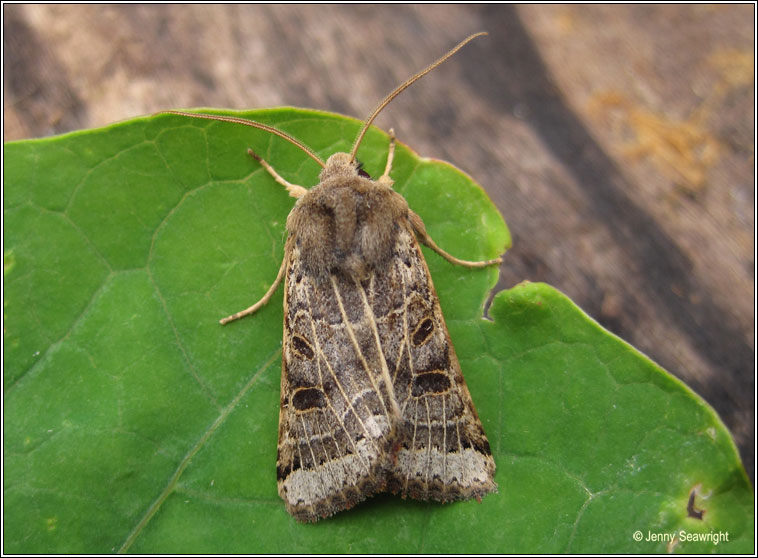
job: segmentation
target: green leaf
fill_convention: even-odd
[[[295,147],[265,132],[231,124],[162,115],[54,138],[5,144],[4,220],[4,551],[9,553],[362,552],[380,553],[451,552],[666,552],[667,542],[634,542],[633,533],[725,533],[729,541],[679,542],[672,547],[677,552],[754,552],[752,490],[729,434],[711,408],[677,380],[600,327],[556,291],[545,285],[525,284],[497,295],[490,310],[491,320],[482,319],[484,303],[497,278],[497,269],[473,270],[452,266],[430,251],[425,253],[467,382],[493,448],[500,492],[478,501],[441,505],[383,495],[314,525],[299,524],[286,513],[276,491],[276,454],[282,326],[281,289],[258,314],[222,328],[217,320],[258,300],[275,278],[282,256],[286,217],[294,201],[245,151],[251,146],[292,183],[315,185],[320,168]],[[461,172],[443,163],[422,159],[399,144],[393,174],[397,188],[423,218],[432,237],[448,252],[466,259],[492,258],[509,246],[508,229],[482,190]],[[324,156],[348,150],[360,123],[337,115],[291,108],[239,114],[284,129]],[[358,154],[369,174],[378,177],[384,167],[388,136],[373,128]],[[693,509],[705,511],[702,520],[687,516],[688,499],[695,489]]]

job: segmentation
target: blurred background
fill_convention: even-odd
[[[391,5],[3,5],[3,73],[4,141],[34,138],[100,126],[169,108],[207,107],[245,109],[288,105],[326,110],[363,118],[386,93],[471,33],[489,31],[395,100],[375,122],[424,156],[448,160],[474,177],[498,206],[513,234],[513,248],[506,254],[498,289],[509,288],[524,280],[547,282],[567,294],[594,319],[650,356],[705,398],[718,412],[737,440],[748,473],[754,480],[755,338],[755,163],[754,5]]]

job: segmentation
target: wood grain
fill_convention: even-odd
[[[473,31],[489,31],[397,99],[376,121],[382,128],[394,127],[399,139],[423,155],[449,160],[476,178],[504,214],[514,236],[514,248],[505,256],[499,288],[507,288],[523,280],[546,281],[563,291],[601,324],[639,348],[692,387],[717,409],[739,444],[749,475],[753,475],[755,345],[754,330],[755,232],[753,5],[406,6],[138,5],[51,5],[4,5],[4,140],[42,136],[97,126],[169,108],[191,107],[248,108],[290,105],[334,111],[363,118],[383,95]]]

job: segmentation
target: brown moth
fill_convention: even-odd
[[[450,52],[399,86],[374,109],[354,142],[351,153],[335,153],[324,163],[314,152],[284,132],[256,122],[230,117],[183,113],[188,116],[235,122],[263,129],[292,142],[322,165],[319,184],[309,189],[288,182],[250,149],[249,153],[297,200],[287,219],[285,253],[277,278],[263,298],[250,308],[221,320],[223,324],[251,314],[267,303],[284,277],[284,322],[277,472],[278,490],[290,514],[302,521],[316,521],[348,508],[377,493],[385,490],[415,499],[449,501],[481,497],[497,489],[494,479],[495,462],[463,377],[419,243],[423,243],[454,264],[477,267],[499,264],[501,259],[477,262],[462,261],[441,250],[427,234],[422,220],[392,188],[391,172],[395,141],[392,129],[385,172],[376,180],[369,179],[356,162],[357,147],[377,114],[400,92],[454,54],[480,33],[468,37]]]

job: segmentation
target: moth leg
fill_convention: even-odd
[[[382,175],[378,178],[378,182],[391,186],[394,182],[389,176],[391,169],[394,157],[395,147],[395,136],[394,131],[391,127],[389,130],[390,141],[388,151],[388,156],[386,166],[384,171]]]
[[[500,257],[494,259],[481,261],[468,261],[459,259],[439,248],[426,231],[425,226],[420,216],[410,209],[410,220],[413,228],[420,242],[426,245],[448,261],[454,264],[474,268],[479,268],[502,263],[502,258]]]
[[[287,258],[285,257],[282,262],[276,279],[267,292],[260,300],[250,307],[220,320],[220,324],[224,325],[230,322],[252,314],[254,313],[268,302],[273,295],[281,281],[284,275],[285,265]]]
[[[291,197],[299,198],[305,195],[308,190],[301,186],[293,184],[282,177],[276,172],[274,168],[252,150],[248,147],[248,154],[258,161],[264,168],[275,180],[277,182],[285,187]]]

